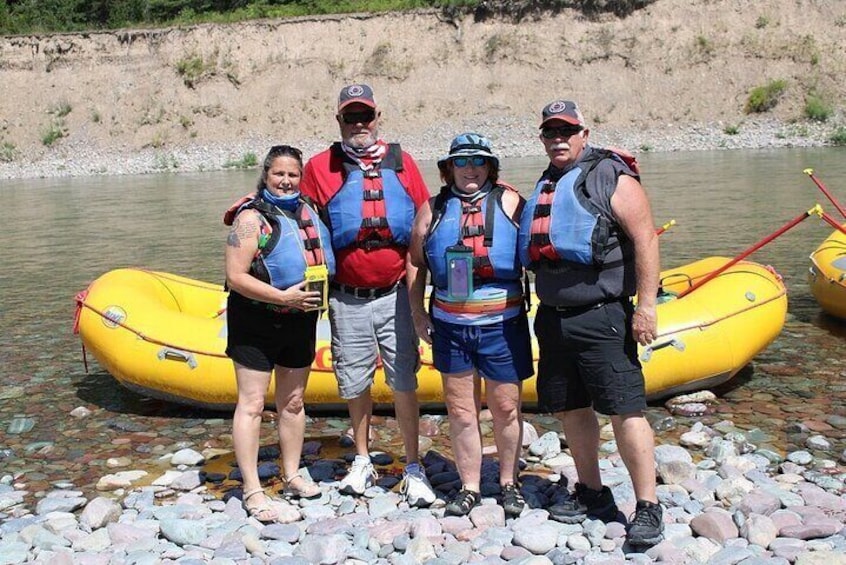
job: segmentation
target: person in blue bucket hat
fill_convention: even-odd
[[[462,486],[445,508],[447,515],[467,515],[481,500],[481,477],[482,449],[479,416],[482,399],[482,378],[485,383],[485,400],[492,414],[495,440],[499,461],[499,481],[502,505],[508,517],[520,516],[525,504],[517,479],[522,429],[521,396],[522,382],[534,373],[522,282],[523,272],[517,256],[517,222],[524,200],[515,189],[499,180],[500,162],[487,138],[476,133],[463,133],[453,140],[448,154],[438,160],[443,186],[439,194],[422,206],[415,219],[407,266],[408,288],[415,327],[419,337],[432,345],[433,364],[442,375],[445,402],[448,412],[451,442]],[[431,273],[433,288],[429,313],[425,311],[424,296],[427,272]]]

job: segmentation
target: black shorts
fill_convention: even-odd
[[[549,412],[558,412],[590,407],[605,415],[623,415],[637,412],[646,408],[644,376],[637,355],[637,345],[631,333],[632,304],[627,300],[605,303],[592,308],[559,311],[552,307],[540,305],[535,318],[534,327],[539,347],[537,388],[539,409]]]
[[[227,311],[227,323],[228,339],[226,353],[232,360],[250,369],[265,371],[270,371],[277,365],[288,368],[301,368],[310,366],[315,357],[316,337],[316,328],[319,312],[315,311],[306,313],[276,314],[269,313],[265,310],[243,306],[230,301]]]

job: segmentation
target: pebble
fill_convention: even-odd
[[[651,548],[630,548],[625,542],[625,523],[590,520],[572,526],[551,520],[541,503],[530,505],[519,518],[506,518],[497,501],[498,487],[465,517],[444,516],[443,503],[455,490],[455,464],[441,453],[430,451],[421,460],[434,484],[440,488],[439,501],[428,509],[411,509],[393,490],[375,485],[360,499],[338,493],[336,473],[325,474],[319,469],[336,469],[341,476],[347,463],[320,458],[321,446],[314,446],[302,470],[316,469],[323,494],[314,501],[272,502],[279,514],[278,523],[262,524],[246,515],[239,499],[222,491],[218,483],[204,482],[207,471],[198,467],[206,458],[188,447],[177,450],[166,460],[181,467],[148,477],[144,470],[130,470],[104,475],[96,482],[101,494],[90,499],[69,480],[57,481],[37,499],[22,487],[0,484],[0,564],[44,560],[47,555],[80,563],[134,562],[226,563],[256,560],[273,563],[505,563],[649,563],[656,559],[676,562],[730,564],[785,563],[839,563],[846,548],[846,473],[832,460],[803,450],[791,451],[781,463],[748,448],[748,437],[723,420],[710,426],[698,421],[679,435],[694,434],[710,438],[708,442],[662,443],[655,450],[659,498],[664,506],[665,540]],[[531,442],[527,451],[539,460],[521,479],[529,501],[551,501],[575,475],[572,458],[561,447],[558,432],[550,430]],[[610,485],[623,514],[628,515],[634,506],[633,494],[613,438],[606,441],[601,465],[604,484]],[[497,462],[485,458],[482,477],[497,477]],[[388,468],[396,462],[389,452],[373,452],[374,457]]]

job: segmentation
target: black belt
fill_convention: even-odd
[[[598,309],[609,304],[622,303],[627,303],[631,301],[627,296],[622,298],[616,299],[586,305],[574,306],[554,306],[543,304],[539,306],[555,311],[561,315],[565,315],[569,316],[587,312],[591,310]]]
[[[388,287],[374,288],[367,288],[350,286],[334,282],[330,282],[330,288],[349,294],[359,299],[373,299],[388,295],[396,290],[401,285],[403,281],[401,280]]]

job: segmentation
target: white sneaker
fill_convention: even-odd
[[[353,494],[362,495],[368,487],[372,486],[375,480],[378,476],[373,466],[368,457],[356,456],[347,475],[342,480],[340,484],[339,491],[346,494]]]
[[[429,507],[436,499],[436,495],[431,486],[426,476],[423,468],[418,464],[411,464],[406,467],[404,473],[400,491],[410,506],[417,507]]]

